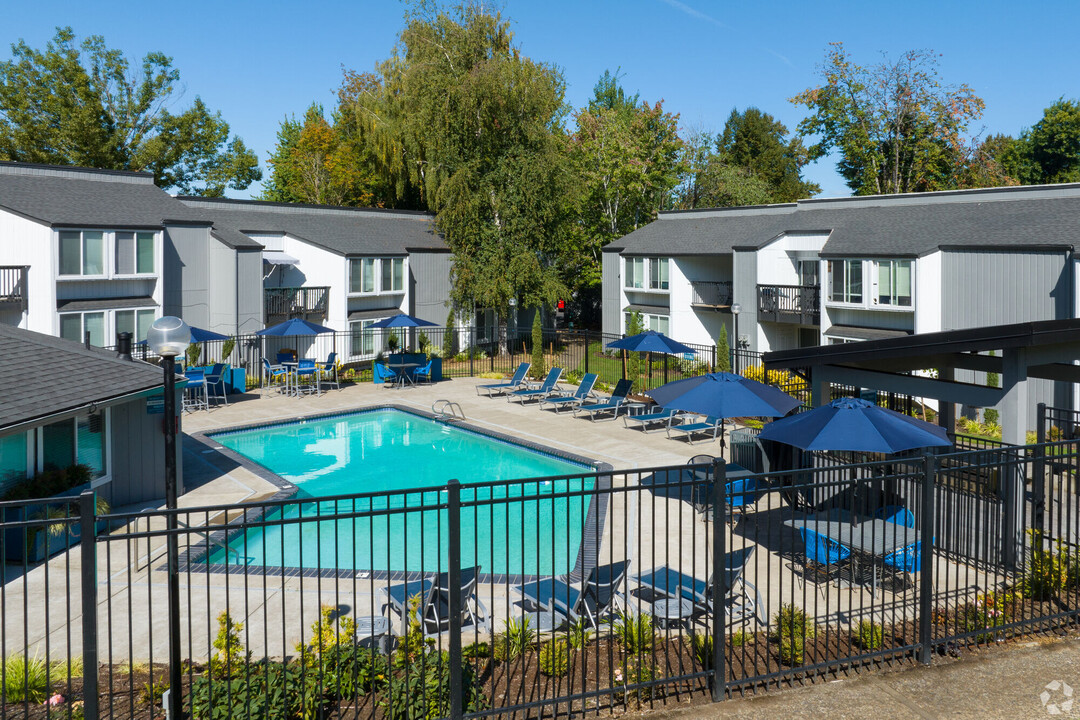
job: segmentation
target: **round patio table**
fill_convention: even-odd
[[[694,605],[687,599],[664,598],[653,603],[651,609],[651,614],[662,628],[684,625],[689,621],[693,613]]]
[[[356,635],[358,639],[358,644],[365,647],[374,647],[384,654],[389,654],[391,648],[390,621],[384,616],[361,616],[356,618]]]
[[[398,363],[386,363],[387,367],[397,372],[397,378],[396,385],[401,388],[407,380],[411,384],[416,384],[408,371],[420,367],[420,363],[406,362],[400,362]]]
[[[529,628],[534,631],[547,633],[556,631],[563,626],[567,619],[565,615],[558,611],[554,610],[538,610],[524,614],[522,617],[523,621],[527,619]]]

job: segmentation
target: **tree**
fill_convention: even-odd
[[[716,354],[716,370],[722,372],[730,372],[732,366],[731,361],[732,355],[727,332],[726,325],[722,325],[717,345]]]
[[[789,139],[786,126],[758,108],[750,107],[740,114],[737,109],[733,109],[716,144],[725,164],[744,170],[747,175],[760,178],[766,182],[773,202],[793,202],[798,199],[810,197],[820,192],[820,186],[801,179],[801,170],[809,161],[808,151],[798,137]]]
[[[5,160],[152,172],[157,185],[188,194],[221,196],[227,188],[242,190],[262,177],[257,158],[237,136],[230,137],[229,126],[218,112],[211,112],[197,96],[190,107],[176,115],[167,108],[178,101],[179,71],[172,67],[172,59],[159,52],[148,53],[135,73],[121,51],[108,48],[101,36],[90,36],[78,45],[71,27],[59,28],[43,52],[29,47],[23,40],[12,45],[12,59],[0,63],[0,159]]]
[[[630,337],[640,334],[644,331],[644,326],[642,314],[638,311],[634,309],[627,320],[626,335]],[[637,352],[628,352],[629,357],[627,364],[627,376],[636,383],[641,373],[641,353]]]
[[[964,134],[970,122],[980,118],[985,103],[966,85],[944,87],[938,79],[937,56],[928,51],[908,51],[892,64],[888,60],[873,68],[860,67],[849,58],[841,43],[833,43],[821,72],[825,84],[808,89],[790,101],[805,106],[813,112],[797,126],[801,136],[817,136],[818,142],[808,148],[811,161],[837,150],[841,153],[838,169],[856,195],[930,191],[956,187],[966,158]]]
[[[1080,182],[1080,102],[1061,98],[1044,110],[1043,116],[1022,138],[1025,154],[1030,163],[1026,169],[1025,184]]]
[[[530,373],[533,378],[542,378],[546,375],[545,360],[543,348],[543,337],[541,313],[541,308],[537,307],[534,312],[534,318],[532,326],[531,340],[532,344],[532,355]]]
[[[442,355],[448,361],[453,358],[455,353],[456,335],[455,321],[456,317],[456,310],[451,306],[446,321],[442,349]]]

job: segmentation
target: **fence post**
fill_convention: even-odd
[[[589,374],[590,370],[589,365],[590,346],[589,331],[587,328],[584,333],[585,338],[584,353],[584,372]]]
[[[462,612],[461,596],[460,517],[460,485],[457,479],[451,479],[447,485],[448,505],[448,583],[449,641],[450,715],[451,720],[462,720],[464,695],[462,672],[461,616]]]
[[[937,469],[937,457],[927,453],[924,457],[924,484],[921,513],[922,518],[920,542],[921,552],[919,559],[919,615],[918,622],[920,653],[919,662],[929,665],[931,661],[932,645],[932,629],[934,564],[933,560],[934,548],[934,535],[936,522],[935,511],[935,481]]]
[[[1045,461],[1046,455],[1045,448],[1041,447],[1047,440],[1047,407],[1045,403],[1037,403],[1037,443],[1040,447],[1035,450],[1033,481],[1033,528],[1037,534],[1034,541],[1041,544],[1044,527],[1044,515],[1046,490],[1045,485]]]
[[[475,377],[474,362],[475,332],[475,325],[469,329],[469,347],[467,350],[469,357],[469,367],[470,371],[469,373],[470,377]]]
[[[82,621],[84,717],[96,719],[99,715],[97,611],[96,515],[95,492],[91,490],[80,493],[80,526]]]
[[[714,459],[711,476],[713,483],[711,490],[713,546],[712,589],[713,602],[712,633],[713,667],[712,702],[719,702],[724,699],[726,692],[726,671],[725,664],[726,635],[724,602],[718,600],[727,596],[726,530],[727,510],[725,494],[726,476],[726,462],[721,458]]]

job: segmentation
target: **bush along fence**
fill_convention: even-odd
[[[61,511],[44,512],[29,501],[4,502],[0,551],[8,560],[1,592],[0,716],[143,718],[173,699],[190,718],[421,718],[602,712],[717,700],[791,681],[898,663],[931,663],[936,655],[1032,632],[1051,631],[1075,623],[1080,595],[1080,520],[1077,500],[1078,442],[1061,441],[1041,445],[831,465],[818,456],[797,469],[738,477],[720,462],[496,482],[451,482],[446,487],[96,516],[92,492],[66,500]],[[33,563],[19,555],[40,533],[63,550],[47,563]],[[168,602],[167,544],[178,546],[179,597]],[[180,665],[169,667],[170,642],[179,648]]]

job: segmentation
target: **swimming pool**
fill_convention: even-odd
[[[293,503],[265,515],[266,526],[251,529],[229,540],[230,552],[220,548],[208,558],[212,564],[236,563],[238,555],[246,565],[273,568],[331,569],[385,572],[446,570],[447,510],[431,508],[447,499],[442,489],[451,478],[468,483],[593,473],[594,467],[398,409],[381,408],[331,417],[211,434],[211,439],[261,465],[297,487],[296,499],[312,498],[312,502]],[[462,562],[467,565],[480,564],[484,573],[531,575],[569,573],[576,560],[589,510],[589,494],[555,497],[562,493],[591,490],[593,479],[580,477],[462,489]],[[324,497],[377,493],[357,498],[317,501]]]

